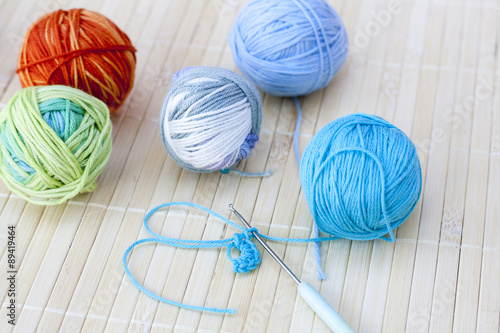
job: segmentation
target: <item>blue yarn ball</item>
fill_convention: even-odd
[[[172,84],[163,104],[160,122],[161,135],[166,149],[173,159],[181,166],[191,171],[204,173],[219,170],[226,172],[240,161],[249,157],[258,140],[262,118],[261,98],[257,88],[247,79],[229,70],[221,68],[200,66],[187,68],[174,75]]]
[[[305,95],[325,87],[340,69],[346,60],[348,52],[348,40],[345,28],[339,16],[331,6],[323,0],[254,0],[241,11],[229,35],[229,44],[235,62],[240,70],[258,86],[266,92],[273,95],[286,97]]]
[[[334,120],[317,133],[306,147],[300,167],[300,180],[310,210],[319,229],[328,234],[354,240],[368,240],[380,238],[388,233],[394,240],[393,230],[405,221],[414,208],[420,196],[422,183],[421,168],[415,147],[409,138],[400,130],[379,117],[365,114],[354,114]]]

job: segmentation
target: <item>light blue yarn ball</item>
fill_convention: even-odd
[[[198,172],[210,172],[218,170],[227,171],[234,165],[248,157],[258,141],[262,117],[261,97],[256,87],[247,79],[229,70],[220,67],[187,67],[174,75],[172,84],[164,102],[160,121],[161,135],[165,146],[168,152],[177,163],[188,170]]]
[[[392,231],[405,221],[414,208],[420,196],[422,183],[421,168],[415,147],[409,138],[400,130],[379,117],[363,114],[352,114],[332,122],[319,131],[306,147],[300,167],[300,180],[310,210],[319,229],[328,234],[354,240],[368,240],[380,238],[388,233],[394,240]]]
[[[340,69],[346,60],[348,52],[348,40],[345,28],[339,16],[331,6],[324,0],[254,0],[243,9],[233,26],[229,36],[229,45],[238,68],[259,87],[269,94],[286,97],[305,95],[325,87]]]

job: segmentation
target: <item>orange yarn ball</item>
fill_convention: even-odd
[[[108,105],[111,113],[117,110],[122,104],[131,90],[134,81],[136,61],[135,50],[126,34],[119,29],[113,22],[101,14],[83,9],[72,9],[68,11],[59,10],[41,17],[32,25],[26,33],[18,61],[18,72],[23,87],[45,85],[66,85],[80,89],[98,98]]]

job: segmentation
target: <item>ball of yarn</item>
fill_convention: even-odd
[[[258,90],[246,79],[230,70],[212,67],[192,67],[184,70],[175,75],[170,90],[165,98],[161,115],[160,125],[162,138],[167,151],[178,164],[189,170],[199,172],[208,172],[228,169],[241,160],[247,158],[258,140],[262,116],[261,99]]]
[[[77,89],[65,86],[26,87],[15,94],[0,115],[0,174],[9,189],[33,203],[49,205],[59,204],[83,192],[93,191],[96,186],[96,180],[109,159],[112,143],[110,118],[108,109],[103,102]]]
[[[135,50],[126,34],[119,29],[116,25],[104,16],[98,13],[82,9],[72,9],[68,11],[59,10],[41,17],[32,25],[26,33],[18,61],[18,73],[23,87],[46,85],[65,85],[80,89],[101,100],[108,105],[111,113],[117,110],[122,104],[132,88],[134,81],[136,61]]]
[[[340,18],[333,8],[324,0],[254,0],[243,9],[236,21],[229,36],[229,43],[235,62],[240,70],[259,87],[269,94],[280,96],[294,96],[305,95],[322,88],[329,82],[340,69],[346,60],[348,51],[348,40],[344,26]]]
[[[316,134],[306,148],[300,167],[300,177],[304,193],[310,210],[319,229],[328,234],[354,240],[366,240],[379,238],[388,233],[394,239],[393,230],[405,221],[414,208],[420,196],[422,179],[420,165],[416,150],[410,139],[400,130],[379,117],[363,114],[354,114],[339,119],[330,123]]]

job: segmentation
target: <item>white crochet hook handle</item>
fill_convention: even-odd
[[[323,321],[333,332],[338,333],[353,333],[355,332],[349,325],[340,315],[309,283],[305,282],[301,282],[298,286],[298,293],[303,299],[311,308]]]
[[[301,282],[298,278],[278,256],[256,232],[251,232],[256,239],[264,248],[282,267],[292,278],[298,285],[298,293],[311,308],[324,322],[333,332],[338,333],[355,333],[355,332],[330,304],[307,282]],[[235,210],[234,206],[230,203],[229,207],[238,218],[244,225],[246,227],[250,229],[251,225],[245,220],[239,212]]]

